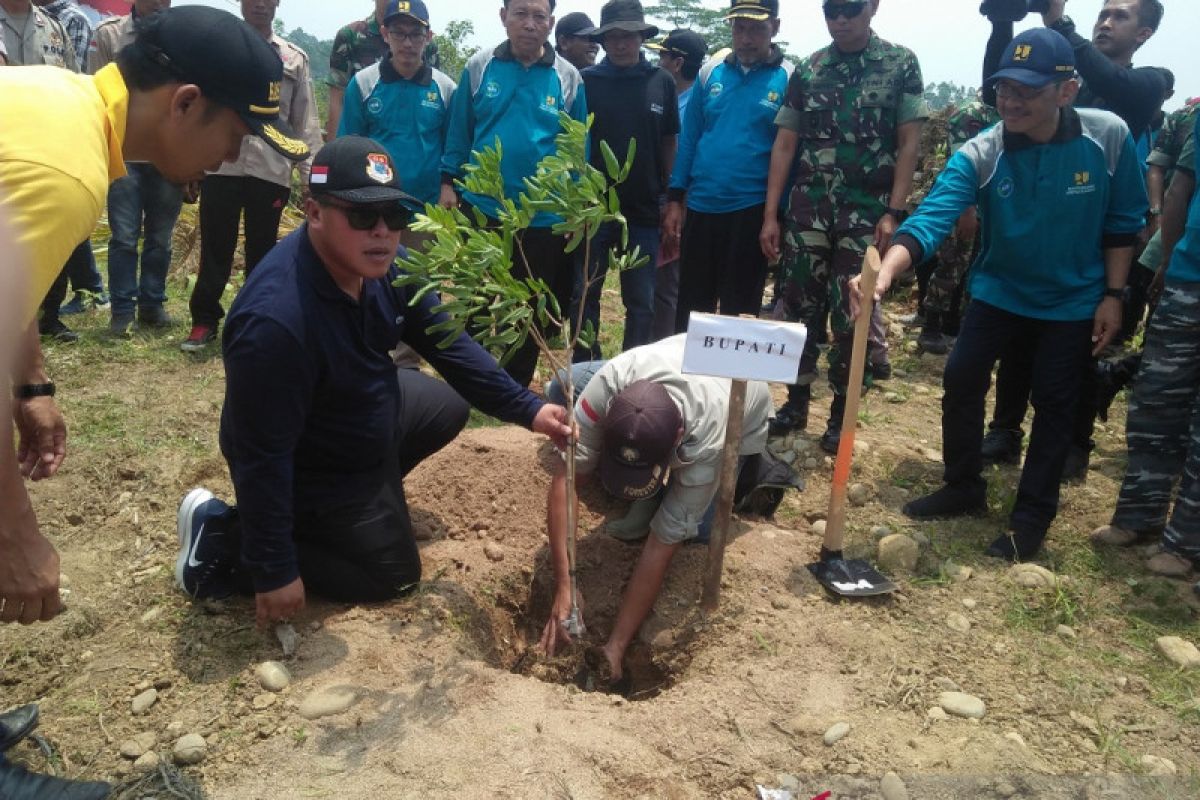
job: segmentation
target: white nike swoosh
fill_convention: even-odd
[[[203,534],[204,528],[204,523],[202,523],[199,530],[195,536],[188,556],[187,566],[193,568],[201,566],[205,562],[197,562],[195,559],[195,552]]]

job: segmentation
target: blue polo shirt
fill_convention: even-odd
[[[936,251],[966,207],[978,205],[982,236],[980,253],[970,269],[970,296],[1014,314],[1050,321],[1080,321],[1092,318],[1105,290],[1104,248],[1132,246],[1143,225],[1149,202],[1130,130],[1120,118],[1108,111],[1065,108],[1052,141],[1039,145],[1023,135],[1006,133],[1003,122],[983,132],[952,156],[926,199],[897,232],[896,244],[907,247],[917,264]]]
[[[701,69],[684,113],[677,153],[667,195],[675,201],[686,197],[687,208],[706,213],[724,213],[742,210],[765,202],[767,179],[776,130],[775,118],[784,100],[792,68],[776,45],[772,45],[772,55],[767,61],[744,70],[733,53],[722,61],[711,61]]]
[[[540,59],[527,68],[512,57],[509,41],[473,55],[464,69],[452,102],[449,129],[442,165],[443,182],[463,177],[467,163],[476,163],[474,153],[495,145],[498,139],[502,146],[501,168],[505,195],[515,201],[524,188],[523,179],[532,175],[541,159],[556,152],[556,137],[561,131],[559,115],[562,111],[580,122],[587,119],[587,109],[582,79],[578,71],[547,44]],[[492,198],[466,192],[464,199],[495,219],[500,206]],[[532,227],[549,227],[559,220],[551,214],[540,213],[534,217]]]
[[[242,561],[251,573],[256,591],[270,591],[292,582],[299,574],[293,534],[293,515],[365,502],[376,493],[388,473],[384,460],[395,459],[405,443],[396,439],[401,390],[390,352],[402,340],[431,363],[469,403],[506,422],[529,426],[543,402],[512,380],[481,347],[464,334],[444,350],[437,346],[441,338],[426,331],[447,316],[432,310],[440,301],[432,292],[410,307],[415,289],[391,285],[399,273],[394,265],[385,278],[365,281],[360,299],[354,300],[339,289],[314,250],[305,225],[281,241],[254,270],[229,311],[223,335],[226,392],[220,431],[221,448],[229,466],[242,524]]]
[[[441,163],[449,120],[449,109],[456,86],[451,77],[424,64],[411,80],[401,77],[388,58],[355,73],[346,91],[337,136],[358,135],[371,138],[384,145],[393,159],[405,190],[423,202],[436,204],[439,200]]]
[[[1170,257],[1167,273],[1167,279],[1173,282],[1200,282],[1200,191],[1194,191],[1191,197],[1184,235],[1177,243]],[[1188,171],[1195,175],[1195,148],[1197,134],[1200,134],[1200,115],[1196,115],[1196,130],[1185,143],[1175,165],[1175,169]]]

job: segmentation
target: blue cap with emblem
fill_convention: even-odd
[[[1067,39],[1056,31],[1046,28],[1034,28],[1019,33],[1007,47],[1001,59],[998,71],[988,78],[988,83],[993,84],[1000,80],[1010,80],[1032,87],[1042,87],[1054,81],[1071,78],[1075,71],[1075,58],[1074,51]]]
[[[430,19],[428,9],[422,0],[392,0],[388,3],[383,21],[385,26],[401,16],[409,17],[426,28],[430,28]]]

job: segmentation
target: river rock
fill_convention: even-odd
[[[878,541],[892,534],[891,529],[886,526],[880,525],[881,526],[876,526],[871,529],[871,535]]]
[[[259,711],[264,710],[272,706],[276,701],[276,695],[269,692],[265,692],[257,695],[253,698],[251,704],[254,709]]]
[[[849,723],[843,722],[838,722],[829,728],[823,735],[823,741],[826,746],[832,746],[845,737],[850,731],[850,727]]]
[[[179,738],[174,745],[172,753],[175,763],[179,765],[192,765],[200,763],[206,757],[208,745],[204,738],[196,733],[189,733]]]
[[[926,717],[931,721],[943,721],[949,718],[946,711],[939,706],[935,706],[927,709]]]
[[[822,518],[811,523],[810,528],[812,533],[818,536],[824,536],[826,531],[827,522]]]
[[[133,698],[131,702],[131,710],[134,715],[140,715],[146,713],[156,702],[158,698],[158,692],[154,688],[150,688],[143,691]]]
[[[962,606],[968,610],[974,610],[977,606],[977,601],[972,598],[963,598],[961,601]]]
[[[888,772],[883,777],[880,784],[880,793],[884,800],[909,800],[909,794],[907,788],[904,783],[895,772]]]
[[[263,689],[272,692],[280,692],[290,684],[292,677],[285,665],[277,661],[267,661],[259,664],[255,671],[256,678]]]
[[[127,759],[137,759],[154,747],[157,742],[157,736],[152,732],[143,732],[121,742],[120,747],[120,754]]]
[[[944,692],[939,695],[938,704],[945,712],[951,715],[971,719],[982,719],[986,713],[986,707],[982,699],[960,692]]]
[[[817,469],[820,465],[818,460],[814,457],[810,457],[805,459],[804,465],[806,469],[811,470]]]
[[[1170,661],[1178,666],[1186,668],[1200,667],[1200,652],[1194,644],[1179,637],[1171,636],[1165,636],[1157,639],[1156,644],[1161,653]]]
[[[351,707],[358,700],[356,691],[350,687],[340,686],[328,686],[314,691],[304,698],[298,709],[298,714],[307,719],[312,720],[341,713]]]
[[[1032,589],[1046,589],[1053,588],[1056,584],[1057,578],[1053,572],[1039,565],[1026,563],[1014,565],[1009,571],[1010,578],[1019,586]]]
[[[970,631],[971,627],[971,621],[964,615],[957,612],[952,612],[947,615],[946,624],[950,629],[960,633],[966,633]]]
[[[905,398],[897,392],[891,391],[884,393],[883,398],[887,403],[900,404],[905,402]]]
[[[1061,624],[1056,627],[1056,634],[1063,639],[1072,640],[1077,638],[1077,632],[1071,627],[1065,624]]]
[[[485,556],[491,561],[496,562],[504,561],[505,553],[503,547],[493,542],[488,542],[483,548]]]
[[[1171,760],[1157,756],[1148,754],[1141,757],[1140,763],[1147,771],[1151,776],[1171,776],[1176,775],[1178,771],[1176,765]]]
[[[283,622],[276,625],[274,629],[275,635],[281,646],[284,656],[290,658],[295,652],[298,646],[300,637],[294,627],[289,622]]]
[[[790,465],[794,463],[797,457],[796,451],[788,449],[790,450],[784,450],[777,454],[777,458],[784,463]]]
[[[852,505],[857,506],[863,506],[870,500],[871,494],[870,490],[865,484],[859,483],[854,483],[849,488],[847,492],[847,498]]]
[[[161,760],[159,755],[153,751],[148,751],[139,756],[133,763],[134,770],[138,772],[150,772],[158,769]]]
[[[879,541],[878,546],[877,559],[880,566],[885,572],[912,572],[916,568],[919,556],[919,546],[912,538],[903,534],[892,534]]]

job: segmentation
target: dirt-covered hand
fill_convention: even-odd
[[[553,404],[546,404],[539,410],[532,423],[531,428],[535,433],[540,433],[549,437],[557,448],[561,450],[565,449],[569,444],[572,431],[567,422],[567,411],[564,407]]]
[[[565,622],[571,615],[571,597],[569,589],[555,593],[556,597],[539,643],[538,648],[546,657],[553,657],[561,647],[572,645],[572,639],[566,628]],[[579,622],[583,623],[583,605],[582,596],[577,594],[577,603],[579,610]]]
[[[19,435],[18,458],[22,475],[35,481],[52,476],[57,472],[65,457],[65,445],[67,434],[65,421],[57,405],[51,397],[36,397],[15,402],[13,408],[14,422]]]
[[[1119,332],[1122,324],[1122,306],[1119,298],[1105,297],[1095,311],[1092,338],[1093,345],[1092,355],[1097,356],[1108,346]]]
[[[18,622],[25,624],[51,620],[61,609],[59,590],[59,557],[53,546],[40,533],[32,508],[26,500],[23,504],[0,515],[0,618],[0,623]]]
[[[272,623],[279,621],[287,621],[303,610],[305,603],[305,592],[303,582],[299,577],[277,590],[256,593],[256,624],[260,630],[264,630]]]

